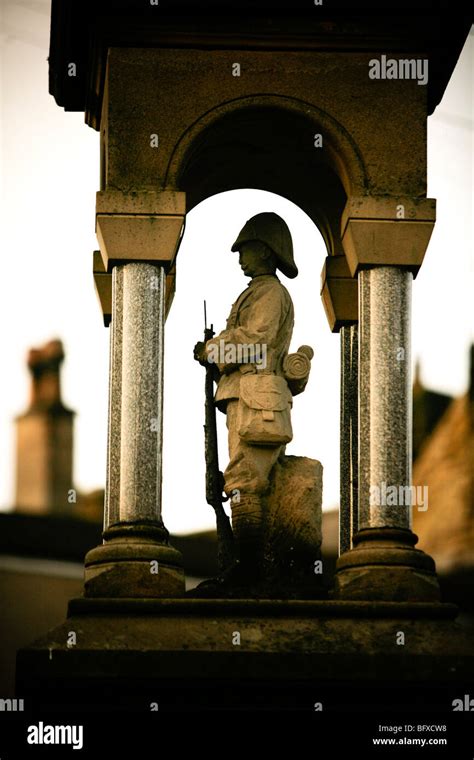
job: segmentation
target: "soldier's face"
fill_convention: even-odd
[[[239,251],[239,263],[244,274],[250,278],[262,273],[266,268],[266,257],[261,245],[257,242],[251,242],[253,241],[243,244]]]

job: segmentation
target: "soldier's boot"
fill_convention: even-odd
[[[241,494],[239,503],[232,502],[232,523],[234,538],[235,560],[220,577],[204,581],[187,594],[192,597],[211,598],[250,596],[254,594],[258,595],[262,592],[259,583],[261,578],[264,554],[263,539],[263,521],[264,499],[255,495]]]
[[[241,494],[238,502],[232,503],[232,524],[234,536],[237,563],[227,576],[227,580],[231,582],[235,581],[250,584],[258,582],[262,573],[264,549],[263,544],[264,504],[264,498],[254,494]]]

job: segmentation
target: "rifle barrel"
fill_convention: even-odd
[[[205,422],[204,426],[205,438],[206,486],[206,502],[215,509],[218,541],[218,558],[219,572],[223,572],[232,564],[234,556],[233,549],[233,534],[229,519],[223,507],[222,475],[219,468],[216,410],[214,399],[214,366],[207,364],[206,368],[205,389]],[[214,337],[213,329],[206,326],[204,332],[204,341],[206,342]]]

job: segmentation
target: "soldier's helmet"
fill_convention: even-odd
[[[237,251],[244,243],[252,241],[263,241],[276,255],[278,268],[289,278],[296,278],[298,270],[294,260],[292,239],[290,231],[286,223],[280,216],[273,212],[264,212],[254,216],[245,223],[232,247],[231,251]]]

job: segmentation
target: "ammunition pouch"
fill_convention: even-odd
[[[240,394],[237,412],[237,430],[242,440],[249,444],[263,446],[277,446],[286,444],[292,440],[291,412],[292,396],[284,377],[276,375],[257,372],[252,374],[244,374],[240,381]]]

